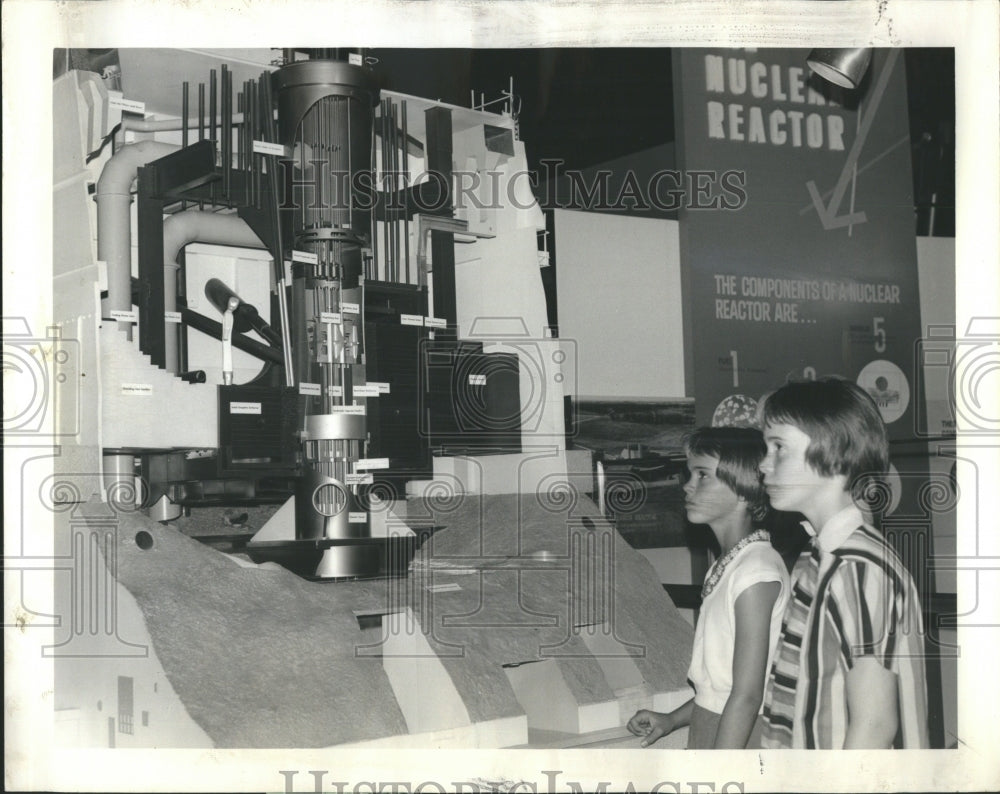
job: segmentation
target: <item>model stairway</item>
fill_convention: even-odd
[[[149,356],[140,352],[137,339],[130,340],[117,323],[105,322],[98,327],[102,386],[101,427],[101,446],[105,448],[204,448],[217,446],[218,407],[216,384],[192,384],[152,364]]]

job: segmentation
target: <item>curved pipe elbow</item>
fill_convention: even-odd
[[[138,168],[157,159],[180,150],[181,146],[155,141],[142,141],[124,147],[107,162],[97,183],[96,194],[98,200],[105,195],[130,193],[132,185],[136,178]]]
[[[164,247],[164,267],[177,267],[176,260],[181,250],[189,243],[198,242],[213,244],[262,249],[264,245],[246,222],[237,215],[221,215],[216,213],[194,210],[189,210],[169,217],[164,223],[163,231]]]

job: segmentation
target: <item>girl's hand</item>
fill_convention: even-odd
[[[628,722],[627,727],[632,734],[644,737],[641,743],[641,747],[647,747],[674,729],[670,715],[643,709],[638,711]]]

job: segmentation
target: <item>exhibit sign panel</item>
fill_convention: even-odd
[[[810,72],[806,49],[683,49],[675,49],[674,66],[678,166],[684,170],[689,193],[679,216],[688,394],[695,397],[698,424],[742,421],[751,415],[759,398],[785,381],[834,374],[855,380],[874,396],[893,439],[913,438],[916,394],[913,369],[914,346],[920,335],[918,283],[905,73],[901,50],[875,50],[863,82],[856,90],[841,88]]]
[[[674,62],[677,161],[690,188],[679,217],[686,382],[699,424],[751,424],[765,395],[787,381],[834,375],[855,381],[872,395],[888,428],[892,464],[886,487],[869,494],[869,505],[887,537],[904,559],[925,599],[936,591],[932,569],[934,515],[954,511],[958,492],[947,476],[929,471],[920,386],[914,361],[921,339],[912,174],[904,60],[900,49],[874,50],[865,78],[855,90],[837,87],[809,70],[806,49],[675,49]]]

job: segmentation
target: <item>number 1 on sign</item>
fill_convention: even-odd
[[[739,388],[738,354],[736,350],[730,350],[730,356],[732,363],[733,385],[734,388]]]

